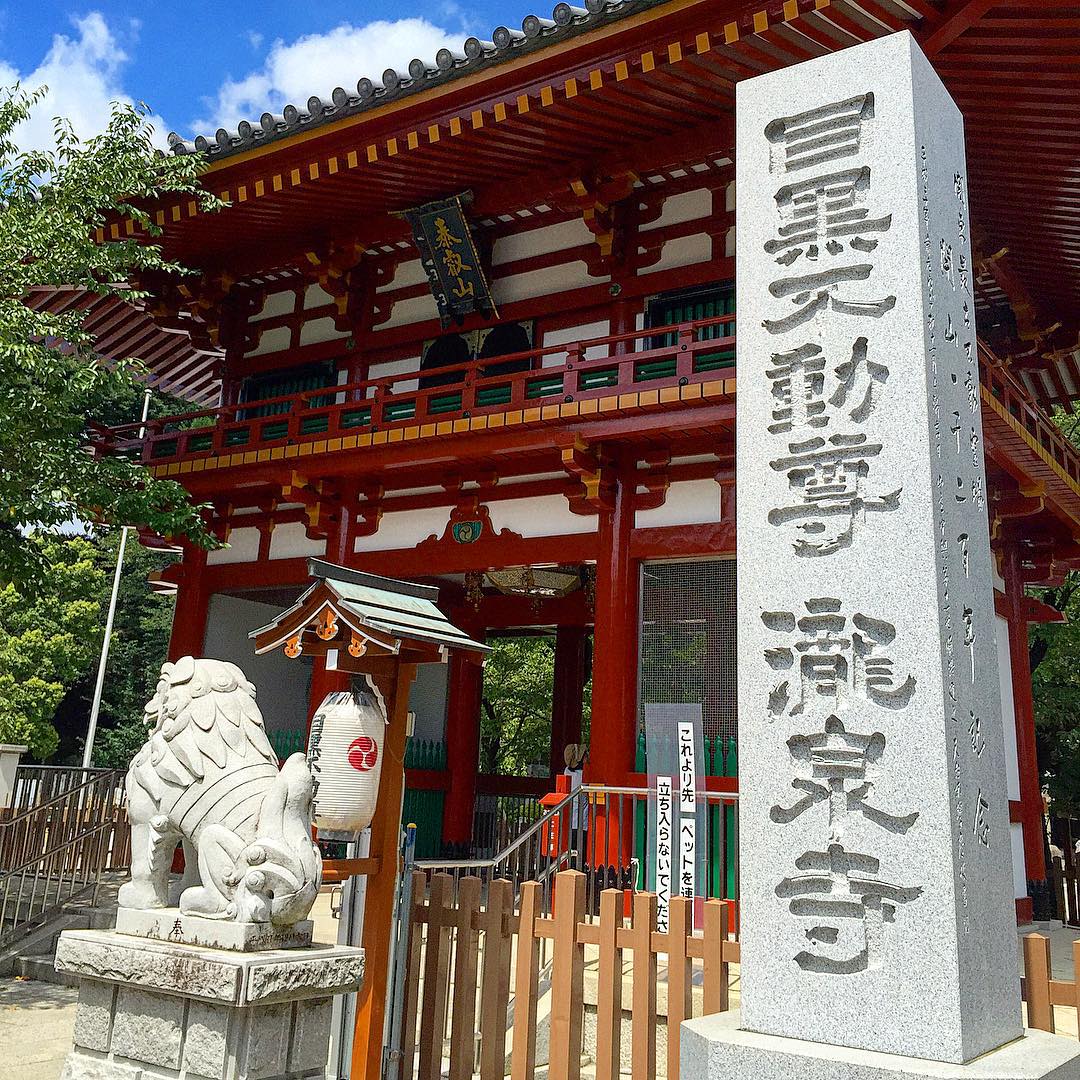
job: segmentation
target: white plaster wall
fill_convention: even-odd
[[[376,287],[376,293],[382,293],[394,289],[402,288],[427,282],[427,275],[419,258],[398,265],[394,278]]]
[[[415,372],[419,370],[421,359],[418,355],[398,360],[370,365],[368,378],[375,379]],[[405,393],[416,390],[418,386],[418,379],[409,379],[396,382],[392,388],[394,393]],[[369,389],[367,396],[372,396]]]
[[[332,317],[323,318],[305,321],[301,326],[300,333],[300,345],[306,345],[349,337],[349,332],[337,330]]]
[[[661,214],[656,220],[640,226],[642,233],[666,226],[711,216],[713,207],[712,192],[708,189],[697,189],[670,196],[664,201]]]
[[[664,504],[658,508],[636,511],[636,524],[637,528],[713,523],[721,521],[721,487],[712,479],[673,482],[669,487]]]
[[[357,539],[354,550],[358,552],[406,548],[412,548],[433,534],[442,536],[449,520],[450,508],[446,506],[384,514],[376,534]]]
[[[492,253],[492,262],[494,266],[540,254],[563,250],[592,242],[594,237],[579,217],[568,221],[502,237],[496,240]]]
[[[257,321],[292,312],[295,307],[295,294],[291,289],[270,294],[267,298],[261,311],[253,319]]]
[[[508,529],[525,537],[591,533],[596,531],[598,523],[597,515],[579,515],[571,512],[565,497],[560,494],[534,498],[512,499],[488,503],[493,528],[496,533],[503,529]]]
[[[1014,890],[1014,898],[1022,898],[1027,896],[1027,885],[1024,847],[1023,826],[1020,822],[1010,823],[1010,835]]]
[[[290,344],[290,329],[286,327],[277,327],[265,331],[261,336],[258,346],[244,355],[249,356],[256,356],[268,353],[282,351],[288,348]]]
[[[204,651],[204,656],[236,663],[256,687],[258,704],[268,732],[301,728],[306,724],[312,662],[303,657],[291,661],[280,650],[261,656],[255,656],[253,643],[247,636],[250,632],[268,624],[284,605],[263,603],[215,593],[210,600]]]
[[[659,261],[647,268],[647,272],[639,276],[647,276],[675,268],[711,261],[712,255],[712,238],[707,234],[696,234],[688,237],[671,240],[664,244]]]
[[[542,345],[545,348],[562,344],[606,336],[610,331],[610,323],[607,319],[586,324],[548,332],[544,334]],[[543,367],[554,367],[565,363],[567,354],[563,352],[546,355],[543,360]],[[601,358],[608,355],[609,350],[605,348],[595,347],[589,350],[589,359]]]
[[[576,261],[558,266],[540,269],[495,280],[492,284],[492,293],[496,304],[506,304],[581,287],[607,280],[607,277],[595,278],[590,276],[583,261]]]
[[[306,309],[328,305],[332,303],[334,298],[318,284],[311,284],[306,290],[304,296],[303,307]]]
[[[307,537],[304,524],[299,521],[275,527],[272,535],[269,556],[270,560],[301,557],[319,557],[325,553],[326,543],[324,539],[312,540]]]
[[[430,293],[416,297],[396,302],[393,307],[391,318],[377,329],[373,336],[377,339],[379,331],[390,328],[438,318],[438,309],[434,297]]]
[[[998,671],[1002,709],[1002,724],[1005,747],[1005,762],[1008,799],[1016,801],[1020,799],[1020,791],[1015,710],[1009,648],[1009,627],[1006,619],[998,615],[995,619]]]
[[[415,714],[414,739],[442,741],[445,737],[448,690],[448,664],[420,664],[411,689],[409,708]]]
[[[217,565],[247,562],[253,562],[257,560],[259,543],[259,531],[254,528],[234,528],[230,533],[228,541],[229,547],[209,552],[207,558],[207,565]]]

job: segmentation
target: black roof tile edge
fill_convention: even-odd
[[[312,95],[303,109],[288,103],[280,115],[264,112],[257,123],[242,119],[232,132],[220,127],[213,137],[200,135],[189,141],[174,132],[167,138],[173,154],[202,153],[215,160],[287,138],[293,134],[371,110],[397,99],[507,61],[519,55],[536,51],[637,11],[663,5],[668,0],[585,0],[585,7],[576,7],[564,2],[555,6],[550,19],[527,14],[519,31],[502,26],[493,29],[490,42],[472,36],[465,41],[460,52],[444,48],[439,50],[432,64],[416,58],[411,61],[405,71],[386,69],[380,85],[367,78],[360,78],[353,92],[337,86],[327,99]]]

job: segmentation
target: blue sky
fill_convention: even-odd
[[[47,82],[51,96],[18,139],[23,148],[47,143],[53,114],[69,116],[82,136],[93,134],[112,99],[145,100],[154,111],[161,141],[170,129],[186,135],[206,133],[292,101],[302,102],[313,93],[328,94],[336,84],[352,86],[362,74],[376,79],[386,67],[404,67],[414,55],[430,59],[442,44],[459,45],[470,33],[483,37],[500,22],[516,28],[529,11],[548,16],[553,0],[539,9],[524,0],[420,0],[408,6],[397,0],[368,0],[364,3],[298,3],[294,0],[253,0],[247,3],[217,3],[199,0],[142,3],[101,2],[80,6],[46,0],[0,0],[0,86],[19,81],[27,88]]]

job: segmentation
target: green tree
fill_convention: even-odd
[[[34,286],[74,287],[131,301],[146,295],[129,284],[146,272],[183,270],[165,258],[159,244],[132,237],[96,244],[95,231],[120,217],[134,220],[144,240],[161,236],[146,207],[163,195],[184,193],[210,211],[221,205],[199,184],[200,156],[164,156],[153,147],[145,109],[114,104],[103,133],[83,142],[64,119],[55,120],[55,150],[20,153],[13,141],[16,129],[40,100],[43,90],[28,96],[15,88],[0,91],[0,336],[0,584],[11,582],[24,589],[45,588],[50,572],[43,548],[27,539],[28,531],[88,521],[149,526],[161,534],[185,534],[208,547],[214,544],[181,484],[152,477],[140,464],[119,456],[96,456],[89,452],[88,424],[126,398],[141,365],[132,357],[107,366],[95,360],[92,335],[82,326],[82,313],[54,314],[32,311],[22,300]]]
[[[480,771],[487,774],[525,775],[530,767],[547,761],[550,744],[555,641],[547,637],[520,636],[495,638],[491,643],[492,649],[485,662],[483,678],[483,710],[480,729]]]
[[[522,636],[495,637],[490,643],[493,649],[485,661],[483,677],[483,707],[480,729],[480,772],[495,775],[526,775],[533,766],[540,766],[546,774],[551,740],[555,642],[552,637]],[[587,743],[591,716],[591,681],[584,687],[582,737]]]
[[[106,577],[97,563],[94,545],[84,539],[61,539],[32,536],[25,539],[35,563],[48,568],[33,595],[23,594],[12,583],[0,590],[0,742],[28,745],[35,758],[49,757],[59,744],[53,721],[57,707],[67,691],[95,661],[101,645],[101,599]]]
[[[1041,774],[1052,800],[1054,815],[1080,817],[1080,572],[1074,571],[1056,588],[1030,590],[1041,600],[1066,615],[1063,623],[1033,624],[1029,627],[1029,656],[1035,712],[1037,751]],[[1056,410],[1055,419],[1074,445],[1080,450],[1080,417]]]

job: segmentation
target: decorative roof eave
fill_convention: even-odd
[[[333,651],[358,659],[397,655],[404,663],[441,660],[449,649],[459,649],[482,656],[489,647],[472,640],[448,621],[436,605],[438,589],[368,574],[311,558],[308,563],[309,574],[316,579],[297,601],[268,624],[250,633],[257,655],[283,648],[288,657]]]
[[[170,149],[176,154],[204,153],[213,162],[378,108],[389,103],[505,63],[526,54],[539,51],[603,25],[664,4],[670,0],[586,0],[583,8],[559,2],[549,19],[527,14],[519,31],[501,25],[493,30],[489,42],[476,37],[467,38],[460,51],[442,48],[431,63],[414,57],[404,72],[391,68],[383,72],[380,84],[367,77],[360,78],[353,92],[337,86],[327,100],[316,95],[308,98],[305,109],[290,103],[278,114],[264,112],[257,123],[241,120],[233,131],[220,127],[212,138],[202,134],[189,141],[173,131],[169,136]]]

